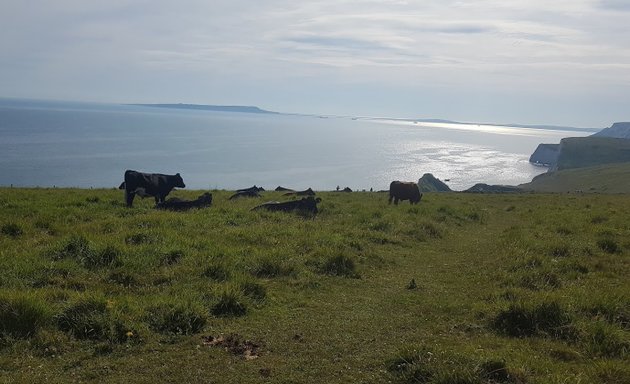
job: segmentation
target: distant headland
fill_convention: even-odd
[[[225,112],[255,113],[262,114],[279,114],[278,112],[263,110],[258,107],[254,106],[232,106],[210,105],[186,104],[180,103],[175,104],[128,104],[128,105],[148,107],[163,108],[175,109],[196,110],[201,110]]]

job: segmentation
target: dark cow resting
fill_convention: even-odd
[[[395,204],[397,205],[399,200],[409,200],[411,204],[417,204],[421,200],[422,196],[420,192],[417,184],[413,182],[392,181],[390,185],[389,196],[389,204],[391,204],[393,198]]]
[[[275,201],[265,203],[255,207],[251,209],[254,210],[265,209],[271,211],[283,211],[287,212],[292,211],[300,211],[309,212],[313,214],[317,214],[318,212],[317,203],[321,202],[321,198],[316,198],[309,196],[310,197],[305,197],[299,200],[295,200],[283,202],[279,202]]]
[[[158,203],[155,208],[157,209],[161,209],[177,211],[181,211],[188,210],[194,208],[202,208],[210,206],[212,203],[212,193],[206,192],[200,196],[195,200],[190,201],[188,200],[182,200],[177,198],[173,198],[166,200],[168,201]]]
[[[243,197],[261,197],[261,195],[259,194],[257,189],[249,189],[247,190],[237,191],[237,192],[229,197],[229,200],[231,200]]]
[[[289,195],[306,196],[314,196],[316,193],[310,188],[307,189],[302,191],[294,191],[288,192],[283,195],[287,196]]]
[[[266,190],[262,187],[258,187],[255,185],[253,186],[248,188],[240,189],[236,190],[237,194],[239,192],[262,192]]]
[[[292,189],[280,186],[279,186],[275,188],[275,191],[281,191],[290,192],[294,192],[294,190]]]
[[[150,173],[144,173],[131,170],[126,170],[124,177],[124,181],[119,187],[119,189],[125,189],[125,198],[127,206],[131,207],[136,193],[142,197],[154,196],[156,204],[164,201],[167,195],[176,187],[185,188],[183,180],[179,173],[175,175],[156,174]]]

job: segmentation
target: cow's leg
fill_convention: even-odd
[[[135,196],[135,192],[125,189],[125,193],[126,203],[127,207],[132,207],[132,204]]]
[[[397,205],[398,205],[399,200],[398,197],[394,197],[394,204]]]
[[[389,195],[388,204],[391,204],[392,203],[393,195],[391,194]]]

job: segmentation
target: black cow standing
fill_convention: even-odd
[[[127,207],[131,207],[136,193],[142,197],[154,196],[156,204],[160,202],[164,202],[166,197],[174,187],[185,188],[183,180],[179,173],[175,175],[169,175],[148,173],[144,173],[131,170],[126,170],[124,177],[124,181],[119,187],[119,189],[125,189],[125,195]]]
[[[412,182],[393,181],[390,183],[389,196],[389,205],[394,199],[394,204],[397,205],[400,200],[409,200],[411,204],[416,204],[421,201],[422,196],[416,183]]]

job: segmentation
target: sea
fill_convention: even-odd
[[[530,128],[483,124],[469,124],[375,117],[248,113],[160,108],[145,106],[8,99],[0,99],[0,186],[31,187],[117,188],[122,181],[125,170],[170,174],[180,173],[189,189],[237,189],[255,185],[270,189],[280,186],[297,189],[334,190],[337,186],[360,190],[386,190],[392,180],[417,181],[424,173],[431,173],[455,190],[464,190],[478,183],[516,185],[527,182],[548,169],[530,164],[528,158],[540,143],[557,143],[564,137],[586,136],[598,131],[593,129],[547,128]]]

